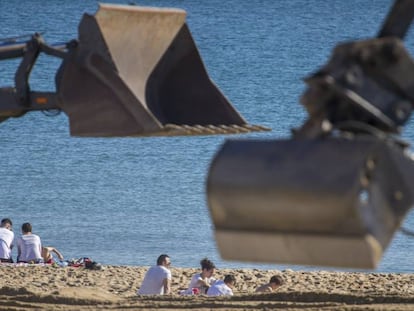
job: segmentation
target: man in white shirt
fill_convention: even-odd
[[[225,280],[221,280],[217,281],[208,289],[207,294],[209,296],[233,296],[233,293],[232,288],[234,287],[236,280],[234,276],[232,275],[226,275],[224,279]]]
[[[5,218],[1,220],[0,227],[0,262],[7,262],[11,263],[13,262],[12,258],[11,253],[14,243],[14,234],[12,230],[12,222],[9,218]]]
[[[32,227],[30,223],[24,223],[22,226],[22,236],[18,238],[17,243],[18,251],[17,262],[36,263],[43,263],[42,253],[42,249],[40,237],[37,235],[32,233]]]
[[[141,286],[137,292],[138,295],[163,295],[171,293],[171,273],[169,269],[168,269],[171,264],[171,261],[168,255],[163,254],[158,257],[157,261],[157,265],[150,268],[147,272],[141,285]]]

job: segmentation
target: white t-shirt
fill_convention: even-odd
[[[183,294],[188,295],[186,294],[191,295],[192,293],[192,289],[195,288],[199,288],[200,290],[200,286],[196,283],[198,283],[198,281],[203,280],[201,276],[201,272],[197,274],[193,275],[188,288]],[[213,277],[209,277],[211,278],[205,278],[204,281],[210,284],[210,285],[214,283],[217,280]]]
[[[219,296],[228,295],[232,296],[233,294],[233,293],[232,289],[225,284],[223,280],[220,280],[216,282],[208,289],[207,294],[209,296]]]
[[[142,295],[151,295],[164,294],[164,279],[168,279],[171,280],[171,272],[166,267],[159,265],[149,268],[146,274],[140,288],[137,292],[137,294]]]
[[[18,238],[17,242],[18,252],[18,261],[30,262],[31,261],[41,261],[42,259],[42,254],[41,256],[42,250],[41,241],[39,236],[35,234],[29,234],[27,235],[22,235],[22,236]]]
[[[10,259],[11,257],[11,249],[13,246],[14,237],[14,233],[10,230],[6,228],[2,227],[0,227],[0,258],[3,259]]]

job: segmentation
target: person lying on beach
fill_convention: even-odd
[[[207,291],[207,295],[210,296],[233,296],[233,292],[232,289],[234,288],[236,281],[235,277],[230,274],[225,276],[224,280],[220,280],[215,282]]]
[[[201,273],[198,273],[192,276],[188,289],[180,293],[186,295],[190,295],[195,293],[200,294],[206,294],[208,288],[217,280],[213,276],[215,272],[215,266],[213,262],[207,258],[205,258],[200,261],[201,269]]]
[[[167,254],[163,254],[158,257],[156,266],[152,266],[146,273],[143,281],[140,288],[137,292],[138,295],[163,295],[171,293],[171,273],[169,269],[171,262],[170,258]]]
[[[41,240],[39,236],[32,233],[32,225],[29,223],[24,223],[22,226],[22,236],[17,239],[17,245],[18,249],[17,262],[32,263],[43,263],[42,253]]]
[[[12,230],[12,222],[9,218],[5,218],[1,220],[0,229],[0,262],[11,263],[13,263],[11,252],[13,247],[14,239],[14,234]]]
[[[281,286],[284,284],[283,278],[280,276],[276,275],[271,277],[269,282],[258,287],[255,291],[256,293],[263,292],[272,292],[276,290]]]
[[[63,261],[64,259],[63,255],[59,252],[56,248],[48,246],[49,247],[42,247],[42,256],[45,264],[52,264],[56,261],[55,260],[53,256],[52,253],[56,254],[60,261]]]

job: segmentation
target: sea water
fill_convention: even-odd
[[[70,138],[67,117],[63,114],[52,117],[39,113],[28,113],[24,117],[8,120],[0,124],[1,163],[0,168],[0,217],[11,217],[18,236],[22,222],[32,222],[35,233],[39,234],[44,244],[58,248],[66,258],[89,257],[104,264],[127,265],[152,265],[160,253],[170,254],[174,265],[182,267],[196,267],[202,257],[209,257],[221,268],[239,267],[285,269],[314,269],[310,267],[225,261],[220,258],[213,235],[213,228],[206,201],[205,183],[210,161],[227,136],[154,138]],[[293,0],[275,1],[258,0],[240,1],[141,0],[136,4],[180,8],[187,10],[187,22],[210,76],[249,123],[271,127],[273,132],[242,135],[232,137],[273,139],[289,137],[291,128],[300,126],[307,115],[299,103],[299,98],[305,87],[302,79],[316,70],[326,62],[334,46],[341,41],[369,38],[377,33],[392,1]],[[99,2],[80,0],[0,1],[1,20],[0,37],[5,37],[41,33],[49,44],[66,42],[77,37],[77,26],[84,13],[95,14]],[[377,271],[388,272],[413,272],[414,240],[397,232]],[[32,90],[54,91],[54,74],[61,61],[42,54],[33,71],[30,81]],[[14,85],[13,79],[19,60],[9,60],[0,62],[0,86]],[[414,138],[414,128],[409,123],[404,130],[403,137],[409,140]],[[408,228],[413,227],[414,216],[410,213],[403,224]],[[412,50],[414,34],[406,40],[408,49]],[[126,1],[112,0],[112,3],[127,4]]]

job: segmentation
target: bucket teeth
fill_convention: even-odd
[[[160,136],[183,136],[204,135],[237,134],[246,133],[256,131],[271,131],[267,127],[255,125],[218,125],[220,126],[212,125],[186,125],[166,124],[161,131],[158,132]],[[152,133],[151,136],[156,136],[157,134]]]

